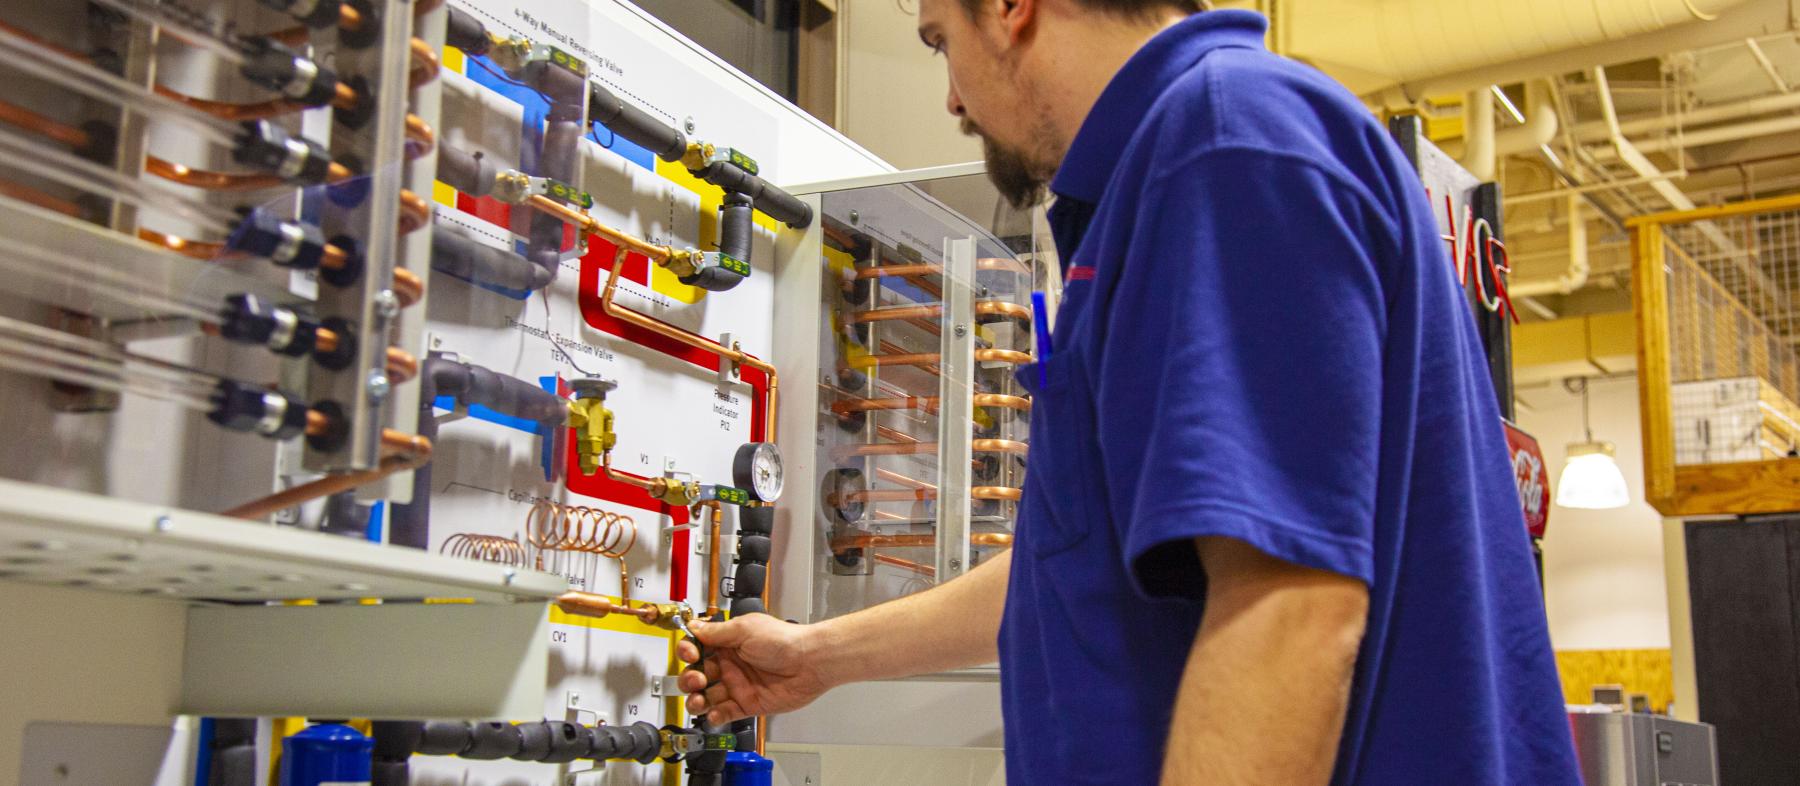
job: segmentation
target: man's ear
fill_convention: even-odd
[[[1019,44],[1031,35],[1042,0],[999,0],[999,18],[1007,37],[1007,44]]]

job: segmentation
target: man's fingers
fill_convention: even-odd
[[[693,663],[699,660],[699,654],[698,649],[693,643],[683,639],[677,644],[677,656],[682,662],[689,663]]]
[[[727,688],[722,685],[711,685],[702,694],[708,705],[713,706],[717,706],[725,703],[731,699],[730,694]]]
[[[709,678],[701,673],[689,670],[679,675],[678,680],[678,687],[684,693],[692,694],[701,692],[710,682]]]
[[[737,701],[728,701],[710,710],[707,716],[709,723],[719,726],[732,721],[750,716]]]
[[[697,622],[691,625],[691,630],[700,642],[710,647],[733,647],[743,642],[748,636],[747,626],[743,622],[734,620],[725,622]]]
[[[702,669],[709,683],[718,683],[722,681],[722,658],[716,657],[708,660],[703,666]]]
[[[696,694],[688,696],[685,703],[688,713],[694,715],[698,715],[705,712],[707,706],[704,697],[696,693]]]

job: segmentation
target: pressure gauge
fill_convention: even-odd
[[[735,456],[733,470],[735,484],[750,491],[755,498],[762,502],[773,502],[780,496],[784,482],[784,468],[780,451],[774,443],[758,442],[741,445]]]

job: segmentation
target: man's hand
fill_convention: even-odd
[[[1331,779],[1368,609],[1368,588],[1359,580],[1278,560],[1238,540],[1200,537],[1195,545],[1207,578],[1207,598],[1201,626],[1183,673],[1166,750],[1162,782],[1163,786],[1281,784],[1285,786],[1323,785]]]
[[[991,663],[997,656],[996,640],[1010,573],[1011,551],[994,555],[966,575],[932,589],[809,626],[786,623],[764,614],[753,614],[724,623],[693,623],[693,632],[707,649],[703,672],[683,672],[678,685],[689,697],[686,705],[691,713],[706,713],[708,722],[718,724],[749,716],[786,712],[804,707],[832,687],[856,681],[896,678]],[[683,662],[694,663],[699,654],[693,644],[683,641],[676,652]]]
[[[708,721],[715,725],[750,716],[786,712],[805,707],[831,687],[819,670],[816,626],[789,624],[766,614],[752,614],[725,623],[693,622],[693,633],[707,648],[703,672],[689,670],[679,676],[679,688],[689,695],[686,708],[695,715],[705,713]],[[678,646],[678,658],[692,664],[699,656],[694,644],[684,640]]]

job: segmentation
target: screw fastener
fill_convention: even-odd
[[[374,294],[374,302],[377,316],[384,321],[391,321],[399,314],[401,306],[398,297],[392,290],[384,289]]]
[[[369,399],[374,403],[379,404],[385,401],[391,391],[391,382],[384,372],[378,370],[370,373],[367,383]]]

